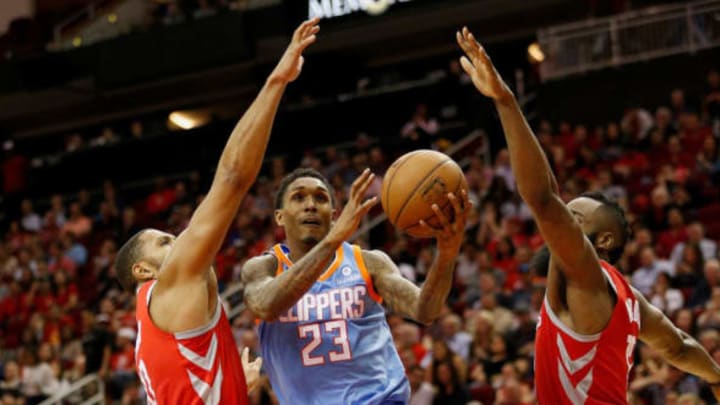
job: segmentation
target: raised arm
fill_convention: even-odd
[[[205,277],[219,248],[223,242],[228,229],[244,196],[254,181],[260,169],[278,106],[287,85],[298,77],[303,63],[302,51],[314,42],[318,31],[318,19],[302,23],[295,32],[291,42],[278,64],[270,75],[257,97],[237,124],[231,134],[221,155],[210,190],[194,213],[187,227],[176,240],[160,274],[159,282],[165,286],[184,282],[199,276]]]
[[[634,294],[640,305],[641,323],[640,340],[644,342],[660,353],[663,358],[679,369],[702,378],[712,385],[713,392],[716,398],[720,400],[720,367],[700,344],[692,337],[676,327],[662,312],[647,302],[642,293],[633,289]]]
[[[469,211],[473,208],[466,191],[462,190],[463,204],[451,192],[448,196],[454,210],[453,223],[449,222],[438,206],[434,204],[432,208],[441,225],[438,229],[432,228],[424,221],[420,220],[420,226],[429,230],[437,240],[437,253],[424,284],[419,288],[403,277],[395,264],[383,251],[364,251],[362,256],[373,279],[373,283],[379,294],[388,307],[398,314],[415,320],[424,324],[430,324],[439,316],[452,286],[453,274],[458,253],[464,239],[465,225]]]
[[[484,95],[493,99],[499,114],[508,145],[512,167],[517,183],[518,192],[531,210],[541,233],[552,254],[553,260],[558,260],[559,268],[567,278],[568,284],[590,289],[605,288],[604,279],[595,250],[582,231],[580,225],[561,199],[556,181],[546,157],[538,141],[528,125],[514,96],[493,65],[488,55],[466,27],[460,32],[456,33],[457,41],[467,56],[461,57],[461,65],[470,76],[478,90]]]
[[[377,198],[364,199],[367,189],[375,177],[367,168],[353,183],[351,187],[350,197],[342,212],[326,236],[306,254],[286,271],[276,277],[274,271],[277,265],[277,259],[271,255],[260,256],[249,260],[243,267],[241,275],[244,285],[244,298],[247,306],[261,319],[273,320],[289,310],[310,288],[327,268],[339,246],[354,233],[362,219],[377,202]]]

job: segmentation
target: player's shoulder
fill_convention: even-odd
[[[372,274],[394,270],[396,267],[393,261],[387,253],[383,251],[375,249],[373,250],[369,250],[361,249],[361,255],[367,269]]]
[[[249,259],[243,264],[241,272],[241,277],[244,283],[258,278],[262,278],[275,275],[278,264],[278,258],[271,254],[263,254]]]

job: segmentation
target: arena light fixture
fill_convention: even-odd
[[[181,129],[187,130],[195,128],[200,125],[199,122],[186,112],[179,111],[175,111],[169,114],[169,119],[170,123]]]
[[[528,56],[529,60],[533,63],[541,63],[544,61],[545,57],[544,53],[538,42],[534,42],[528,46]]]
[[[108,23],[113,24],[114,24],[117,22],[118,18],[117,14],[113,13],[112,13],[108,15],[107,18]]]
[[[201,109],[196,110],[172,111],[168,117],[168,122],[170,129],[175,129],[190,130],[205,125],[210,122],[211,118],[210,114],[207,110]]]

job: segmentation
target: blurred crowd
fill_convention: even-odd
[[[107,181],[96,194],[83,190],[70,196],[54,195],[41,207],[30,198],[20,201],[20,215],[12,219],[0,242],[0,404],[36,404],[50,396],[67,391],[73,382],[92,372],[104,379],[108,403],[129,404],[142,403],[143,394],[134,373],[135,308],[133,295],[122,291],[114,278],[113,260],[119,244],[144,227],[155,227],[176,234],[184,229],[209,182],[196,173],[185,179],[171,182],[158,177],[153,191],[139,199],[122,195],[120,185]],[[599,190],[619,200],[627,211],[634,233],[617,265],[630,282],[720,361],[720,268],[717,245],[720,235],[720,148],[720,74],[711,71],[704,94],[687,94],[679,88],[651,109],[634,107],[603,125],[588,127],[578,123],[538,121],[534,127],[556,173],[565,201],[587,190]],[[471,143],[457,158],[467,163],[465,171],[471,200],[475,203],[455,272],[455,282],[442,317],[427,328],[388,313],[394,339],[412,385],[412,404],[533,404],[533,347],[535,327],[544,292],[544,276],[531,266],[532,255],[543,243],[533,223],[530,211],[518,196],[507,150],[496,144],[491,155]],[[366,166],[379,176],[369,192],[379,194],[383,173],[396,157],[411,149],[430,146],[444,151],[453,144],[439,135],[440,110],[421,103],[396,136],[406,142],[377,141],[360,135],[354,144],[305,152],[294,159],[325,174],[334,186],[339,204],[345,202],[349,185]],[[245,200],[214,263],[221,289],[237,283],[243,262],[284,239],[283,232],[273,224],[273,193],[280,179],[291,170],[289,157],[273,157]],[[638,345],[629,394],[631,404],[714,404],[708,385],[671,367],[646,346]],[[404,237],[385,221],[356,242],[387,251],[407,278],[421,285],[434,256],[432,241]],[[254,315],[246,311],[231,320],[238,345],[259,354]],[[252,397],[255,404],[273,403],[272,388],[265,381]],[[458,85],[466,85],[468,79],[458,76]],[[381,214],[378,207],[369,217]]]

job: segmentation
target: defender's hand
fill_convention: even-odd
[[[294,81],[300,74],[304,61],[302,54],[307,47],[316,41],[316,35],[320,29],[318,25],[320,18],[314,18],[314,19],[303,22],[295,31],[288,47],[270,77],[278,79],[286,83]]]
[[[452,193],[448,193],[448,198],[453,208],[453,221],[451,224],[437,204],[432,205],[435,216],[439,221],[441,226],[436,228],[429,225],[423,220],[419,220],[419,225],[434,236],[437,240],[438,254],[442,257],[448,259],[454,259],[457,255],[464,239],[466,223],[469,213],[473,208],[467,193],[465,189],[461,190],[462,202]]]
[[[242,352],[241,356],[241,360],[244,373],[246,381],[247,389],[248,393],[252,392],[259,385],[260,379],[260,370],[261,370],[263,361],[261,357],[256,358],[253,362],[249,362],[249,350],[246,346]]]
[[[375,176],[369,169],[365,169],[361,175],[354,181],[351,187],[350,198],[339,216],[333,225],[328,235],[331,240],[338,242],[344,241],[351,237],[357,229],[362,219],[377,202],[376,196],[366,200],[364,198],[368,188],[373,181]]]
[[[495,68],[483,47],[478,43],[473,35],[467,27],[463,27],[462,32],[456,32],[456,40],[467,56],[461,57],[460,62],[466,73],[470,76],[475,87],[484,95],[498,102],[506,102],[511,101],[514,97],[509,88]]]

